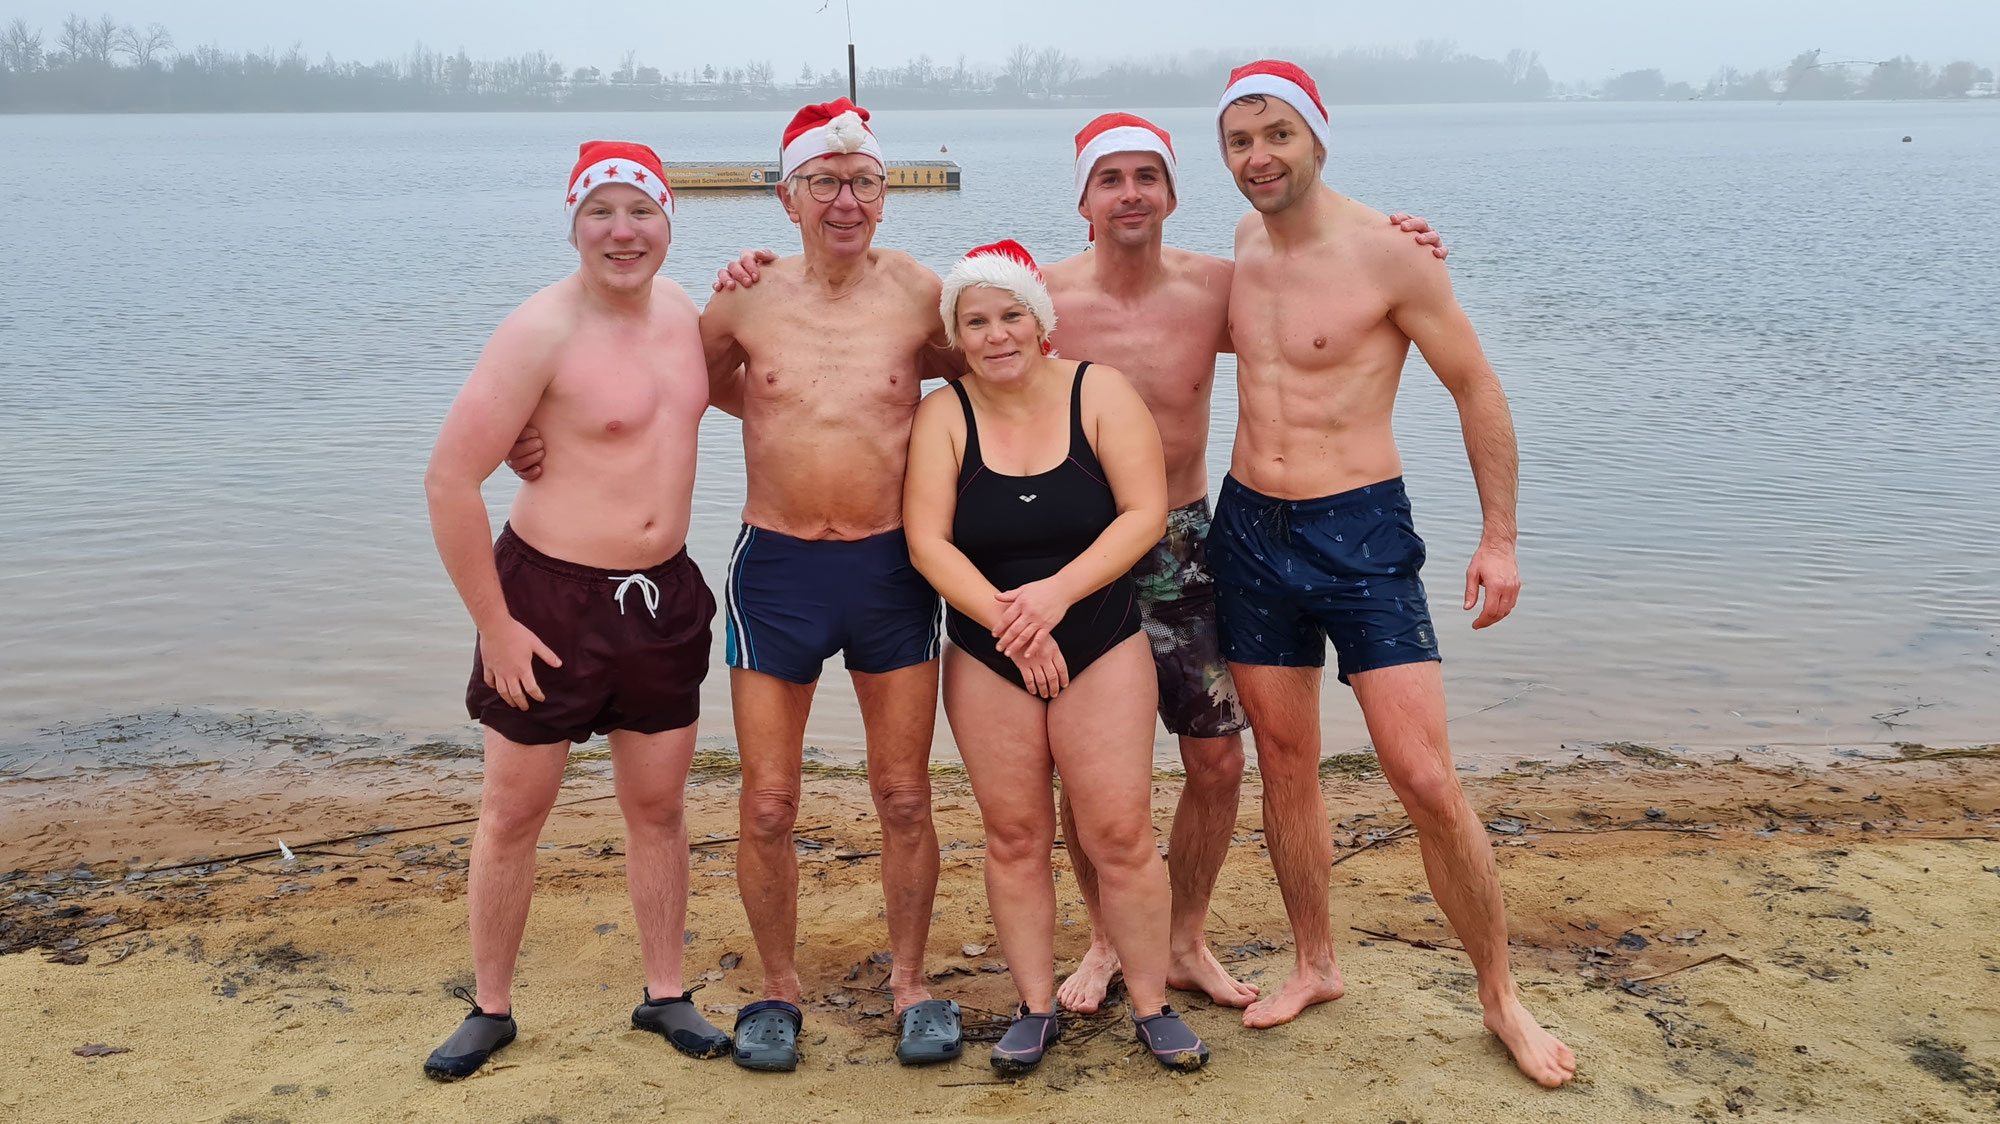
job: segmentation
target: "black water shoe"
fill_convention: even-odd
[[[479,1008],[471,995],[462,988],[456,988],[453,994],[471,1005],[471,1010],[459,1027],[447,1040],[431,1053],[424,1065],[424,1074],[437,1081],[454,1081],[471,1076],[496,1052],[516,1040],[517,1026],[510,1013],[489,1014]]]
[[[1202,1041],[1171,1006],[1163,1006],[1160,1012],[1152,1016],[1134,1019],[1139,1038],[1160,1065],[1175,1072],[1194,1072],[1204,1067],[1210,1059],[1210,1052]]]
[[[636,1029],[660,1034],[680,1053],[695,1059],[715,1058],[730,1051],[732,1043],[729,1036],[712,1025],[698,1012],[691,998],[700,985],[679,995],[660,999],[651,998],[649,991],[644,992],[645,1000],[632,1014],[632,1026]]]
[[[994,1069],[1004,1074],[1021,1074],[1030,1071],[1040,1064],[1048,1047],[1060,1038],[1061,1028],[1058,1010],[1035,1014],[1022,1004],[1007,1032],[992,1049],[990,1063]]]

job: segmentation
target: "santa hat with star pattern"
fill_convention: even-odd
[[[587,197],[598,189],[616,183],[636,187],[655,199],[671,224],[674,214],[674,198],[659,157],[650,147],[632,142],[590,141],[580,145],[579,158],[571,173],[565,203],[565,219],[573,242],[575,216]]]
[[[1008,291],[1036,317],[1044,341],[1055,330],[1057,321],[1054,305],[1038,265],[1026,249],[1012,239],[973,248],[950,271],[943,283],[940,310],[949,346],[960,347],[957,322],[958,301],[963,290],[974,287],[988,287]]]
[[[1297,111],[1323,147],[1330,148],[1330,133],[1326,109],[1320,98],[1316,83],[1303,69],[1290,62],[1266,59],[1250,63],[1232,70],[1227,87],[1217,107],[1218,136],[1227,155],[1226,140],[1221,139],[1221,116],[1236,99],[1251,95],[1262,95],[1278,99]]]
[[[811,159],[832,154],[859,153],[872,157],[878,165],[885,165],[882,151],[868,124],[870,113],[843,97],[832,102],[807,106],[799,110],[783,133],[781,160],[781,180],[789,180],[798,169]]]

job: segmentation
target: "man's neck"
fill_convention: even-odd
[[[1099,241],[1093,253],[1092,264],[1095,283],[1102,292],[1116,299],[1134,299],[1145,295],[1165,279],[1166,273],[1164,265],[1161,238],[1157,235],[1144,243],[1133,246],[1123,246],[1107,240]]]
[[[830,254],[807,246],[804,253],[805,265],[804,275],[808,284],[820,289],[830,296],[841,296],[858,286],[864,278],[872,258],[872,248],[851,256]]]
[[[1286,253],[1312,245],[1320,240],[1345,199],[1322,181],[1316,181],[1306,195],[1288,208],[1274,214],[1264,214],[1262,218],[1273,250],[1279,253]]]
[[[577,276],[584,300],[591,309],[606,316],[616,318],[643,318],[648,314],[653,287],[649,278],[648,284],[627,290],[614,290],[597,283],[586,274],[580,272]]]

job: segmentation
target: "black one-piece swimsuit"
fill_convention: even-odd
[[[1115,498],[1082,426],[1081,383],[1090,364],[1082,361],[1077,368],[1071,399],[1069,456],[1056,468],[1026,477],[996,473],[984,464],[973,407],[963,385],[953,384],[965,413],[967,439],[953,524],[953,543],[996,588],[1005,591],[1051,577],[1091,546],[1118,514]],[[1051,632],[1072,680],[1114,645],[1141,630],[1134,587],[1130,577],[1124,575],[1073,604]],[[1027,689],[1018,665],[999,651],[991,632],[954,608],[947,608],[946,632],[955,645],[1016,685]]]

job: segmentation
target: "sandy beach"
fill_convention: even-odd
[[[1079,1019],[1035,1075],[1001,1081],[984,1062],[990,1021],[1013,1002],[984,902],[980,824],[962,775],[940,770],[935,801],[945,858],[929,961],[936,991],[965,1005],[971,1043],[959,1063],[917,1071],[894,1063],[874,825],[863,778],[835,766],[809,773],[800,820],[802,969],[808,1018],[800,1072],[778,1077],[684,1059],[626,1022],[639,993],[637,945],[624,888],[620,822],[605,778],[579,766],[549,824],[515,996],[522,1037],[474,1080],[439,1086],[420,1075],[421,1058],[461,1015],[450,989],[471,983],[462,901],[478,761],[377,761],[236,776],[203,763],[131,776],[9,780],[0,878],[0,1120],[448,1121],[1029,1119],[1602,1120],[1976,1121],[2000,1111],[2000,746],[1906,748],[1825,768],[1689,763],[1635,746],[1620,762],[1540,760],[1466,782],[1495,840],[1510,903],[1515,962],[1528,1005],[1579,1052],[1579,1079],[1556,1093],[1532,1086],[1480,1026],[1470,969],[1425,887],[1416,844],[1384,782],[1353,758],[1330,764],[1325,786],[1335,831],[1334,909],[1348,996],[1282,1028],[1252,1032],[1199,996],[1172,996],[1215,1050],[1211,1068],[1194,1077],[1169,1076],[1135,1048],[1124,1007]],[[718,1024],[755,996],[759,967],[734,884],[735,784],[727,755],[705,753],[689,798],[694,881],[687,935],[688,978]],[[1290,966],[1283,912],[1263,851],[1254,775],[1208,926],[1219,952],[1254,983],[1275,984]],[[1064,968],[1084,949],[1085,916],[1067,871],[1059,876]],[[1179,781],[1160,777],[1155,822],[1166,827]],[[284,838],[296,859],[265,853]]]

